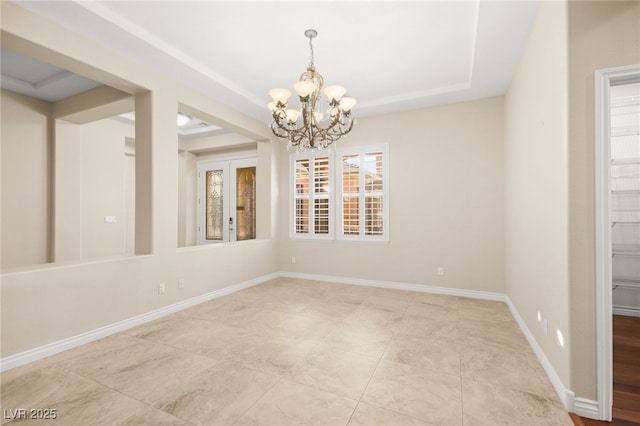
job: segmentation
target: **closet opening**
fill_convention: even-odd
[[[640,418],[640,411],[635,412],[634,403],[627,407],[629,400],[640,401],[640,370],[631,359],[629,368],[638,368],[638,374],[629,374],[625,359],[628,350],[619,344],[622,339],[614,338],[614,332],[621,332],[637,323],[640,330],[640,65],[596,71],[595,84],[596,135],[595,139],[596,193],[596,291],[598,410],[600,419],[609,421],[613,418],[635,421]]]

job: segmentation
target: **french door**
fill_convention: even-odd
[[[202,161],[198,163],[198,244],[229,242],[256,239],[256,158],[251,158],[217,161]]]

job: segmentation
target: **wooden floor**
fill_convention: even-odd
[[[572,419],[577,426],[597,426],[601,425],[622,426],[640,425],[640,317],[613,315],[613,419],[611,423],[582,418],[572,414]]]
[[[580,417],[573,413],[570,413],[571,418],[576,426],[637,426],[639,423],[626,421],[613,418],[612,422],[608,422],[589,419]]]
[[[613,367],[613,418],[633,422],[640,424],[640,317],[613,315],[613,356],[614,360]]]

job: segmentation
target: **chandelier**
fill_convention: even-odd
[[[324,80],[321,74],[315,69],[312,40],[317,35],[317,31],[309,28],[304,34],[309,39],[310,53],[310,63],[293,86],[299,97],[300,109],[287,109],[287,101],[292,94],[289,90],[282,88],[270,89],[269,94],[274,100],[268,104],[273,120],[270,127],[275,136],[284,139],[288,139],[289,147],[295,147],[299,149],[318,149],[327,147],[351,131],[355,122],[351,115],[351,109],[357,103],[356,99],[344,96],[346,89],[341,86],[328,86],[322,91]],[[322,112],[319,101],[323,91],[328,101],[327,116]],[[301,117],[301,124],[297,123]]]

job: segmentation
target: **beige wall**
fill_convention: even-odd
[[[569,24],[569,152],[570,284],[571,306],[570,305],[572,360],[572,388],[577,396],[595,400],[596,394],[595,278],[594,193],[595,167],[594,160],[594,71],[601,69],[640,63],[640,3],[631,1],[618,2],[614,1],[591,2],[571,1],[568,8]]]
[[[196,233],[197,221],[197,213],[195,208],[197,200],[197,155],[187,151],[183,151],[178,154],[178,230],[178,247],[195,246],[197,243],[197,237]]]
[[[54,186],[59,189],[53,192],[54,203],[53,208],[54,214],[53,229],[49,230],[53,235],[54,243],[52,261],[57,262],[77,261],[82,259],[82,218],[83,214],[82,197],[82,169],[83,159],[81,126],[62,120],[55,120],[54,140],[59,142],[54,144]],[[55,167],[56,163],[60,167]]]
[[[49,141],[51,108],[49,103],[1,90],[1,103],[2,119],[1,123],[2,191],[2,268],[12,268],[49,262],[49,223],[50,213],[49,186],[50,182]]]
[[[570,388],[570,345],[560,346],[556,339],[556,330],[560,331],[568,340],[570,331],[568,308],[569,304],[568,253],[567,102],[568,85],[567,56],[567,15],[565,2],[542,2],[535,24],[505,98],[505,184],[506,292],[566,388]],[[545,335],[542,324],[548,320],[548,334]],[[538,311],[542,317],[542,322],[537,322]]]
[[[124,255],[126,251],[127,208],[126,203],[126,174],[125,137],[135,138],[134,126],[111,119],[106,119],[81,125],[82,173],[82,258],[86,259],[119,255]],[[117,222],[113,224],[103,223],[105,216],[115,216]]]
[[[437,286],[478,291],[504,292],[503,175],[503,107],[502,96],[481,100],[358,120],[357,128],[344,140],[339,142],[339,147],[385,143],[389,144],[390,172],[390,240],[388,244],[293,241],[288,238],[288,211],[281,215],[280,230],[281,239],[280,266],[283,271]],[[288,207],[289,154],[282,148],[280,158],[281,204]],[[436,273],[438,266],[445,267],[445,275],[439,277]],[[296,264],[291,264],[291,256],[296,256]]]
[[[126,165],[132,166],[125,156],[125,138],[134,136],[133,125],[108,119],[86,124],[76,124],[60,120],[53,120],[50,114],[53,104],[36,100],[3,90],[3,112],[1,116],[4,184],[3,191],[3,270],[52,262],[66,262],[126,254]],[[108,225],[104,223],[104,215],[116,216],[116,224]],[[50,256],[47,255],[49,240],[53,241]],[[53,123],[49,135],[49,123]]]
[[[9,2],[2,2],[2,45],[136,95],[136,174],[136,251],[149,254],[82,262],[64,262],[2,272],[1,328],[2,334],[1,356],[5,357],[123,320],[225,287],[267,275],[278,270],[277,241],[268,228],[277,214],[277,204],[272,203],[272,194],[276,194],[272,148],[265,125],[166,78],[151,70],[40,18]],[[178,249],[178,143],[175,122],[179,102],[206,113],[213,123],[256,141],[265,140],[257,144],[259,190],[257,203],[261,215],[258,225],[260,239],[241,243]],[[158,295],[159,282],[166,283],[166,294]],[[3,163],[3,210],[5,202],[5,168]],[[185,279],[185,289],[178,289],[178,279]],[[22,176],[17,169],[10,177]],[[100,209],[94,214],[111,214]],[[3,120],[9,108],[2,108]],[[122,156],[123,142],[118,142]],[[3,248],[3,256],[11,248]],[[3,243],[6,230],[3,222]],[[45,139],[38,133],[39,142]],[[73,180],[73,172],[66,178]]]

